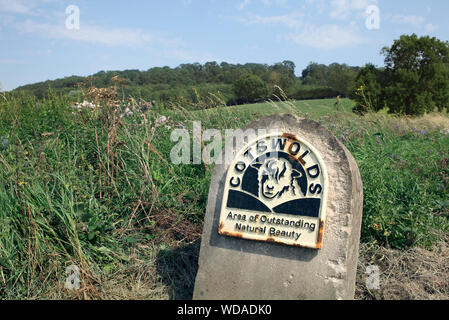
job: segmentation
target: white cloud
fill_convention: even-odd
[[[431,33],[439,29],[439,27],[431,23],[426,23],[425,24],[426,20],[423,16],[411,15],[395,14],[397,15],[393,15],[389,16],[389,20],[393,22],[393,23],[412,26],[414,28],[423,31],[427,33]]]
[[[6,12],[19,14],[34,15],[35,13],[33,10],[33,6],[29,3],[25,4],[23,1],[19,0],[0,0],[0,12]]]
[[[273,5],[278,6],[284,6],[287,4],[288,0],[261,0],[261,1],[265,6],[269,6]],[[252,3],[252,0],[245,0],[241,1],[237,8],[241,11],[245,9],[247,7]]]
[[[424,26],[426,32],[431,33],[439,29],[439,27],[430,23],[428,24],[426,24],[425,27]]]
[[[355,11],[357,12],[364,11],[368,6],[373,5],[377,5],[378,0],[332,0],[331,3],[332,11],[331,9],[330,17],[334,19],[340,19],[342,20],[348,18],[349,14]]]
[[[21,65],[26,64],[26,61],[18,59],[14,59],[14,58],[12,59],[0,59],[0,64],[13,65]]]
[[[264,5],[272,5],[283,6],[287,4],[288,0],[262,0]]]
[[[19,34],[32,34],[33,36],[47,38],[54,41],[59,40],[68,40],[110,46],[140,47],[157,44],[163,48],[170,48],[177,47],[183,42],[177,37],[169,37],[164,35],[156,34],[147,30],[136,28],[116,27],[100,26],[93,23],[82,21],[79,29],[71,29],[66,26],[66,16],[64,11],[59,12],[51,10],[43,11],[37,6],[41,3],[59,2],[61,0],[29,0],[25,6],[25,1],[21,0],[0,0],[0,29],[7,22],[7,28],[13,28]],[[20,18],[12,15],[11,13],[22,13],[30,16]]]
[[[392,16],[391,19],[393,22],[403,24],[409,24],[415,27],[421,26],[424,21],[425,21],[424,17],[420,16],[412,15],[408,15],[398,14]]]
[[[124,28],[106,28],[92,25],[82,24],[79,30],[70,30],[66,28],[64,24],[59,25],[44,23],[39,23],[29,20],[15,24],[17,29],[20,33],[28,33],[42,35],[49,38],[56,39],[66,39],[84,42],[114,46],[122,46],[137,47],[154,42],[164,42],[168,44],[177,40],[166,40],[162,38],[158,38],[140,29]]]
[[[246,7],[251,3],[251,0],[244,0],[239,4],[238,8],[239,10],[243,10]]]
[[[341,26],[336,24],[318,25],[305,21],[305,15],[298,12],[294,12],[286,15],[270,16],[261,16],[249,14],[244,18],[240,18],[239,21],[248,24],[277,25],[281,25],[291,30],[286,37],[284,34],[279,37],[300,45],[323,49],[331,49],[349,47],[363,43],[364,39],[358,35],[357,30],[353,23],[348,26]]]
[[[183,61],[183,62],[194,63],[194,62],[203,63],[211,61],[223,61],[222,59],[215,55],[202,52],[188,50],[182,49],[174,49],[172,50],[164,50],[163,52],[164,56],[174,58]]]
[[[358,35],[354,30],[346,27],[342,27],[334,24],[320,26],[310,25],[304,31],[297,33],[290,33],[287,37],[287,39],[299,44],[321,49],[334,49],[350,47],[363,43],[365,40]]]
[[[303,25],[302,18],[305,16],[301,13],[290,13],[290,14],[275,16],[266,16],[266,17],[250,14],[247,15],[247,17],[237,19],[241,22],[249,24],[265,24],[263,25],[272,24],[281,24],[288,28],[299,28]]]

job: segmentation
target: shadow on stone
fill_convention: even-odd
[[[190,300],[192,299],[196,276],[198,269],[198,261],[200,246],[200,240],[193,243],[179,248],[162,250],[158,253],[156,261],[156,268],[158,273],[161,277],[163,282],[169,289],[169,298],[172,300]]]

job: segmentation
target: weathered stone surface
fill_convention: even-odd
[[[355,290],[356,269],[357,265],[363,200],[362,182],[357,165],[351,154],[328,130],[316,122],[285,114],[268,117],[252,123],[244,129],[266,129],[293,134],[306,140],[318,151],[326,165],[329,185],[326,207],[326,222],[321,250],[289,246],[281,244],[234,238],[218,234],[218,225],[224,191],[226,173],[229,165],[215,165],[211,181],[202,239],[198,272],[195,285],[194,299],[250,300],[255,299],[353,299]]]

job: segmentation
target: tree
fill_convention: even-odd
[[[267,80],[273,83],[273,85],[279,85],[283,90],[287,89],[293,85],[296,80],[295,71],[295,65],[292,61],[286,60],[281,63],[277,63],[270,67],[270,71],[268,75],[270,77]],[[274,84],[273,82],[273,72],[277,75],[278,79]],[[271,75],[271,80],[270,78]]]
[[[328,79],[329,87],[340,93],[342,95],[346,97],[349,96],[354,85],[354,80],[356,79],[357,73],[353,67],[349,67],[348,65],[344,64],[332,63],[334,64],[329,65],[328,70]]]
[[[216,83],[220,81],[219,76],[221,72],[220,66],[216,63],[218,62],[212,61],[214,62],[209,62],[205,63],[204,67],[208,83]]]
[[[234,82],[233,86],[234,92],[240,103],[253,102],[265,99],[268,93],[266,85],[261,78],[255,75],[250,74],[246,74],[241,76]]]
[[[344,97],[349,96],[353,87],[355,79],[359,70],[359,67],[351,67],[345,64],[333,63],[328,66],[311,62],[302,72],[302,80],[305,85],[317,86],[331,89]]]
[[[307,85],[313,85],[327,87],[329,86],[328,75],[328,68],[326,65],[314,63],[315,62],[311,62],[302,72],[302,79],[304,84]]]
[[[449,43],[427,36],[417,38],[416,34],[409,35],[403,35],[394,42],[390,48],[386,47],[381,50],[385,57],[387,84],[385,90],[386,95],[390,112],[401,114],[414,115],[421,115],[427,112],[432,112],[436,106],[440,112],[445,108],[449,110]]]
[[[364,113],[370,111],[378,111],[384,108],[385,104],[385,96],[382,90],[384,83],[383,71],[377,68],[372,64],[368,64],[361,68],[356,78],[352,96],[357,103],[353,111]]]

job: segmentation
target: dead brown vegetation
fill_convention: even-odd
[[[444,300],[449,299],[449,236],[443,241],[439,242],[432,250],[427,250],[420,248],[411,248],[407,250],[395,250],[371,244],[361,244],[357,280],[356,299],[381,300]],[[366,268],[371,265],[375,265],[379,267],[380,273],[380,285],[378,290],[369,290],[366,285],[367,275]]]

